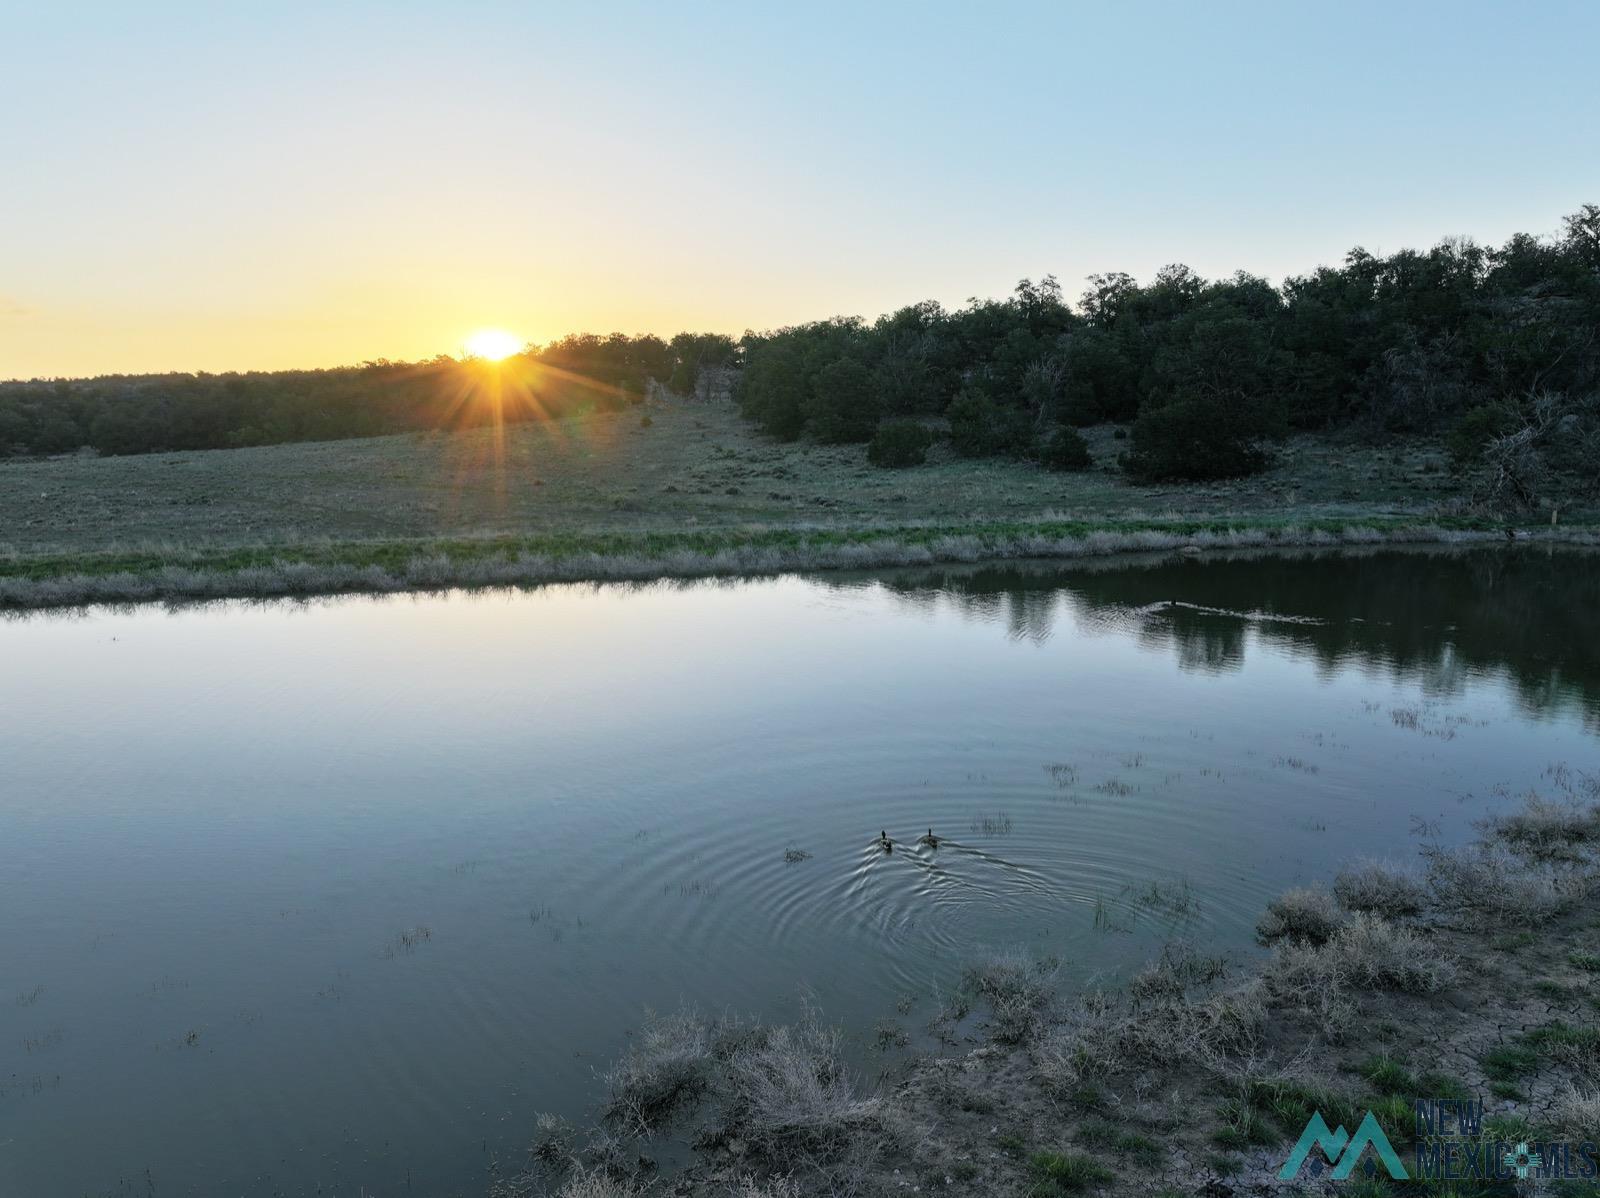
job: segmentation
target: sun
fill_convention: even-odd
[[[471,357],[491,361],[499,361],[522,350],[524,345],[523,340],[514,334],[503,329],[493,328],[485,328],[474,332],[465,340],[465,349]]]

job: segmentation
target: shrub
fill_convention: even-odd
[[[877,1127],[879,1100],[862,1096],[843,1062],[839,1031],[823,1025],[815,1012],[810,1011],[798,1025],[752,1029],[726,1057],[725,1135],[742,1139],[759,1158],[778,1168],[790,1168],[814,1154],[839,1157],[858,1147],[863,1132]]]
[[[1034,1039],[1048,1023],[1055,996],[1052,984],[1059,967],[1055,961],[1036,962],[1020,954],[996,956],[983,964],[967,968],[964,978],[965,987],[989,1004],[993,1018],[991,1030],[996,1040],[1006,1044],[1020,1044]]]
[[[1471,926],[1492,928],[1527,927],[1545,923],[1575,906],[1592,889],[1592,880],[1574,872],[1534,867],[1499,845],[1452,850],[1432,849],[1424,851],[1428,861],[1428,882],[1439,905]]]
[[[923,464],[932,441],[932,434],[921,424],[911,418],[882,421],[868,446],[867,459],[873,465],[886,468],[906,467]]]
[[[1284,996],[1322,993],[1333,997],[1349,987],[1431,994],[1454,981],[1457,967],[1415,932],[1394,925],[1374,915],[1362,913],[1343,925],[1324,943],[1300,942],[1283,945],[1267,967],[1267,983]]]
[[[696,364],[688,361],[679,361],[674,366],[669,377],[667,387],[676,394],[684,396],[692,396],[695,392],[699,377],[699,371]]]
[[[1123,461],[1130,474],[1150,481],[1203,480],[1237,477],[1259,472],[1267,466],[1269,457],[1259,444],[1267,434],[1266,422],[1254,412],[1255,405],[1233,404],[1188,398],[1140,413],[1132,428],[1133,451]]]
[[[1528,794],[1521,811],[1508,815],[1492,817],[1483,824],[1489,833],[1515,850],[1529,856],[1546,859],[1570,859],[1576,856],[1573,846],[1600,841],[1600,806],[1546,800],[1535,794]]]
[[[1577,1142],[1600,1143],[1600,1092],[1585,1092],[1570,1083],[1557,1095],[1550,1109],[1550,1118],[1558,1137]]]
[[[1319,945],[1327,942],[1342,925],[1343,918],[1328,892],[1315,888],[1296,888],[1288,891],[1270,902],[1266,912],[1257,925],[1257,936],[1262,944],[1270,945],[1281,940]]]
[[[1089,469],[1094,463],[1086,440],[1073,428],[1062,426],[1051,431],[1040,443],[1038,450],[1040,463],[1047,469],[1058,471],[1077,471]]]
[[[650,1015],[638,1037],[614,1067],[605,1076],[609,1092],[605,1112],[613,1120],[625,1123],[639,1133],[648,1135],[671,1118],[680,1107],[697,1101],[706,1089],[711,1046],[708,1028],[695,1012],[685,1011],[668,1016]]]
[[[1101,991],[1089,991],[1064,1016],[1064,1023],[1034,1043],[1030,1055],[1035,1078],[1048,1089],[1063,1095],[1083,1087],[1085,1080],[1136,1066],[1197,1067],[1222,1076],[1230,1072],[1237,1058],[1253,1054],[1266,1017],[1260,984],[1252,982],[1199,999],[1186,996],[1160,998],[1173,993],[1170,987],[1147,988],[1138,1006],[1131,1010],[1118,996]]]
[[[981,390],[969,385],[952,400],[947,410],[952,448],[964,457],[984,457],[1020,454],[1029,443],[1030,431],[1027,415],[1014,408],[1003,408]]]
[[[1224,976],[1228,967],[1223,957],[1202,957],[1186,945],[1169,945],[1164,947],[1161,957],[1135,973],[1128,985],[1128,993],[1136,1004],[1182,1000],[1192,988],[1207,985]]]
[[[599,1171],[580,1174],[566,1182],[559,1191],[558,1198],[643,1198],[644,1192],[634,1181],[613,1178]]]
[[[1366,912],[1389,918],[1416,915],[1422,910],[1426,899],[1426,890],[1419,878],[1402,869],[1375,861],[1366,861],[1345,869],[1336,876],[1333,887],[1334,896],[1340,907],[1349,912]]]
[[[1447,435],[1446,441],[1453,467],[1458,471],[1465,471],[1477,464],[1484,448],[1491,440],[1511,430],[1515,420],[1514,413],[1501,405],[1481,405],[1467,410]]]
[[[864,365],[852,359],[842,358],[822,368],[815,378],[811,395],[804,407],[809,432],[824,444],[836,444],[867,441],[873,434],[881,408],[872,374]]]

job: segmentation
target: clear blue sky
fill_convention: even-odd
[[[497,325],[538,341],[571,329],[742,331],[838,313],[874,314],[917,299],[1004,294],[1019,277],[1055,273],[1073,296],[1087,273],[1120,268],[1141,276],[1179,260],[1209,276],[1245,268],[1279,280],[1362,245],[1381,252],[1461,233],[1496,242],[1514,231],[1549,232],[1582,201],[1600,201],[1600,3],[1465,3],[913,4],[18,4],[3,0],[0,20],[0,377],[149,369],[313,365],[454,351],[474,328]]]

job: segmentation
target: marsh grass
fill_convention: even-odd
[[[1020,953],[1009,953],[995,956],[965,970],[963,988],[988,1005],[991,1015],[990,1033],[999,1043],[1013,1045],[1025,1044],[1036,1038],[1050,1022],[1056,997],[1054,982],[1060,971],[1060,962],[1053,958],[1034,960]]]
[[[1123,896],[1140,909],[1155,912],[1176,920],[1184,920],[1196,917],[1200,910],[1200,904],[1187,877],[1183,877],[1173,881],[1153,880],[1142,885],[1129,884],[1123,888]]]
[[[1592,874],[1533,863],[1499,843],[1479,844],[1459,849],[1424,848],[1428,885],[1438,906],[1468,926],[1498,929],[1539,926],[1576,907],[1596,886]]]
[[[974,834],[993,837],[1009,836],[1014,828],[1009,815],[1003,813],[977,815],[970,821],[969,828]]]
[[[1344,918],[1331,895],[1317,887],[1292,889],[1272,900],[1256,928],[1257,939],[1266,946],[1283,941],[1302,944],[1318,945],[1326,943],[1344,925]]]
[[[1456,964],[1416,932],[1363,912],[1353,917],[1324,942],[1293,941],[1280,945],[1263,974],[1268,984],[1282,997],[1320,996],[1320,1005],[1336,1000],[1350,990],[1389,990],[1420,994],[1436,992],[1451,984],[1457,976]]]
[[[1534,792],[1525,796],[1521,811],[1490,817],[1483,825],[1491,835],[1517,853],[1541,861],[1568,861],[1580,859],[1580,849],[1600,841],[1600,804],[1585,803],[1571,798],[1560,801],[1547,800]]]
[[[553,582],[632,580],[763,574],[795,570],[858,569],[1028,558],[1078,559],[1197,546],[1202,549],[1280,548],[1415,543],[1471,543],[1504,539],[1487,521],[1367,517],[1294,521],[1251,516],[1205,520],[1040,519],[975,523],[873,524],[839,528],[804,526],[661,532],[584,531],[443,538],[285,542],[272,544],[111,549],[68,554],[14,553],[0,561],[0,608],[76,606],[84,604],[538,585]],[[1538,531],[1531,538],[1593,543],[1593,534],[1565,528],[1553,539]]]
[[[1132,912],[1119,913],[1118,909],[1103,896],[1097,895],[1093,907],[1092,919],[1094,930],[1102,933],[1129,934],[1134,930],[1136,919]]]
[[[1351,913],[1368,913],[1391,919],[1415,916],[1423,910],[1427,900],[1427,891],[1421,879],[1408,869],[1366,859],[1338,872],[1333,883],[1333,894],[1338,906]]]
[[[804,1172],[835,1181],[858,1174],[897,1133],[878,1098],[866,1095],[844,1062],[841,1033],[808,1007],[797,1023],[775,1026],[729,1017],[710,1022],[691,1010],[649,1017],[625,1054],[605,1076],[607,1098],[604,1111],[607,1124],[629,1135],[648,1138],[662,1134],[690,1109],[701,1111],[701,1124],[694,1141],[703,1148],[738,1141],[749,1163],[778,1174]]]
[[[1044,767],[1052,782],[1058,789],[1065,790],[1069,789],[1077,783],[1079,778],[1078,768],[1073,763],[1052,763]]]
[[[392,959],[400,955],[409,954],[421,945],[430,941],[432,936],[431,929],[425,925],[418,925],[412,928],[401,931],[384,946],[381,955],[386,959]]]

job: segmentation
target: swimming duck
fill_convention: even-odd
[[[932,833],[931,826],[925,835],[919,838],[918,845],[935,849],[939,848],[940,839]]]
[[[893,842],[887,835],[886,830],[881,830],[880,835],[876,842],[877,847],[886,853],[893,852]]]

